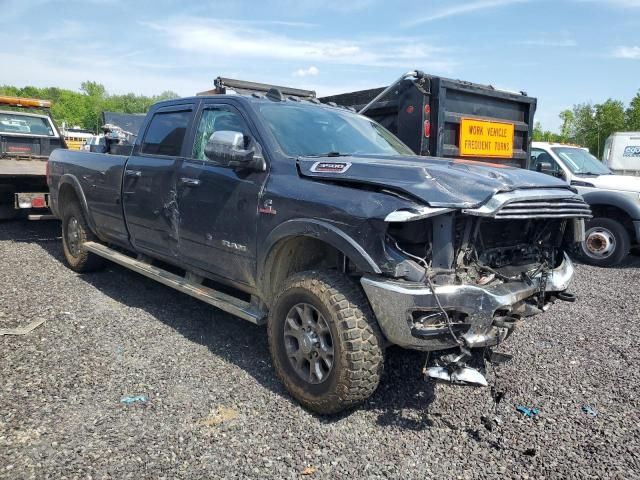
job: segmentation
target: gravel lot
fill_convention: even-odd
[[[550,312],[530,320],[501,349],[517,356],[498,370],[498,388],[507,392],[497,409],[502,423],[489,432],[480,417],[496,415],[490,390],[427,384],[420,378],[422,355],[390,348],[383,383],[371,400],[354,411],[328,419],[309,414],[290,399],[275,377],[267,350],[266,331],[114,265],[103,272],[79,276],[63,266],[57,222],[27,223],[0,223],[0,328],[22,326],[41,318],[47,322],[26,336],[0,336],[0,478],[265,478],[365,478],[388,477],[419,478],[640,478],[640,353],[640,257],[633,257],[621,268],[606,270],[579,265],[573,291],[579,296],[577,304],[557,303]],[[515,411],[516,404],[540,409],[534,420]],[[148,400],[124,405],[123,397],[145,395]],[[600,412],[595,418],[581,411],[585,403]]]

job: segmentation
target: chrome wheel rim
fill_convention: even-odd
[[[284,325],[284,343],[287,357],[292,367],[299,377],[309,384],[319,384],[325,381],[333,369],[334,359],[334,346],[331,331],[325,317],[313,306],[306,303],[299,303],[290,309],[286,317]]]
[[[68,248],[72,256],[77,257],[80,251],[80,230],[78,221],[75,217],[71,217],[67,224],[67,234],[66,236]]]
[[[605,259],[611,256],[615,252],[616,246],[616,242],[615,235],[608,229],[601,227],[592,227],[586,233],[586,238],[583,244],[583,250],[588,257],[595,259]]]

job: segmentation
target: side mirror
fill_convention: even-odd
[[[206,157],[210,160],[227,167],[241,169],[254,169],[260,171],[264,171],[264,161],[258,144],[247,137],[247,139],[241,132],[222,130],[213,133],[207,142],[204,151]],[[245,144],[249,144],[248,148]]]
[[[538,162],[536,166],[536,171],[539,172],[549,174],[553,174],[554,172],[552,164],[549,162]]]

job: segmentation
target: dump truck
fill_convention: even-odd
[[[49,198],[46,177],[47,161],[51,152],[58,148],[66,148],[66,142],[49,114],[51,103],[45,100],[5,96],[0,96],[0,106],[6,106],[7,110],[0,110],[0,220],[13,218],[23,214],[32,219],[52,218],[49,212]]]
[[[530,154],[534,114],[537,100],[523,92],[514,92],[497,89],[490,85],[483,85],[431,75],[415,70],[405,74],[389,86],[323,97],[319,99],[324,103],[349,107],[375,120],[397,136],[418,155],[463,159],[495,163],[526,168]]]

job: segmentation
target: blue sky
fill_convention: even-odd
[[[187,0],[0,0],[0,84],[55,86],[78,89],[83,80],[101,81],[110,92],[154,94],[169,89],[186,96],[212,87],[213,77],[224,76],[314,89],[321,95],[385,85],[406,71],[418,68],[430,73],[482,83],[512,90],[524,90],[539,99],[537,117],[545,128],[558,129],[558,113],[572,104],[587,101],[599,102],[611,97],[628,101],[640,88],[640,0],[429,0],[393,2],[378,0],[264,0],[257,1],[205,0],[191,2]]]

